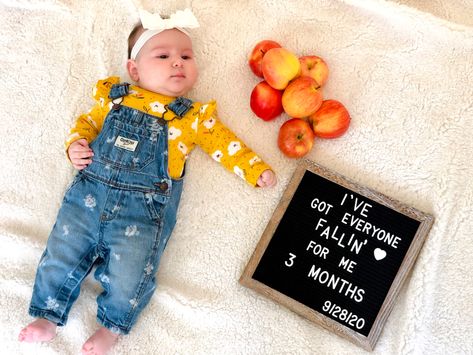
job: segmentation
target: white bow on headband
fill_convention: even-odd
[[[153,14],[145,10],[141,10],[139,11],[142,24],[145,29],[154,30],[162,30],[174,28],[188,28],[190,29],[199,27],[199,23],[192,12],[188,7],[187,9],[178,11],[170,16],[169,19],[164,19],[158,14]]]
[[[169,19],[164,19],[158,14],[153,14],[145,10],[140,10],[139,13],[142,25],[145,30],[138,39],[132,49],[130,57],[134,60],[145,43],[153,36],[165,30],[175,28],[189,35],[184,29],[189,29],[198,28],[199,24],[196,18],[190,9],[188,8],[184,10],[179,10],[172,14]]]

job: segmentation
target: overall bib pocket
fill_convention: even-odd
[[[155,152],[160,136],[159,131],[146,129],[146,127],[140,127],[114,119],[109,115],[107,118],[108,122],[95,142],[90,145],[96,154],[97,160],[117,168],[133,171],[139,171],[152,162],[155,158]]]

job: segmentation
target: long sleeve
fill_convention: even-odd
[[[65,144],[66,152],[72,143],[80,139],[85,138],[89,144],[97,137],[102,128],[105,117],[104,111],[100,103],[96,103],[93,107],[89,112],[90,113],[80,115],[70,130],[67,138]]]
[[[99,80],[96,84],[93,90],[93,96],[96,101],[96,103],[88,113],[80,115],[70,130],[65,143],[66,152],[72,143],[80,139],[85,138],[89,144],[97,137],[102,128],[106,116],[110,108],[110,99],[108,98],[108,94],[112,85],[120,82],[119,77],[110,77],[103,80]]]
[[[195,142],[208,154],[228,170],[234,173],[246,181],[253,186],[256,186],[257,181],[262,172],[268,169],[271,170],[270,166],[263,162],[259,156],[248,147],[231,131],[222,123],[218,119],[215,111],[211,109],[203,107],[205,111],[211,111],[201,113],[197,129]]]

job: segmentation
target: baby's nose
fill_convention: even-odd
[[[176,59],[173,64],[174,67],[182,67],[183,65],[183,61],[180,59]]]

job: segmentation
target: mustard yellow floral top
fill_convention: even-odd
[[[215,100],[204,104],[195,101],[192,108],[181,119],[166,107],[176,98],[148,91],[137,86],[130,85],[129,94],[119,99],[119,103],[157,117],[164,118],[168,124],[168,169],[171,178],[181,178],[185,163],[191,151],[198,145],[215,160],[220,163],[227,169],[254,186],[263,171],[271,168],[266,164],[225,126],[217,119],[216,106]],[[93,96],[97,102],[87,114],[80,115],[72,128],[66,141],[66,150],[76,140],[84,138],[90,143],[97,137],[102,128],[106,116],[114,104],[108,96],[112,85],[120,83],[119,77],[110,77],[104,80],[99,80],[94,89]]]

